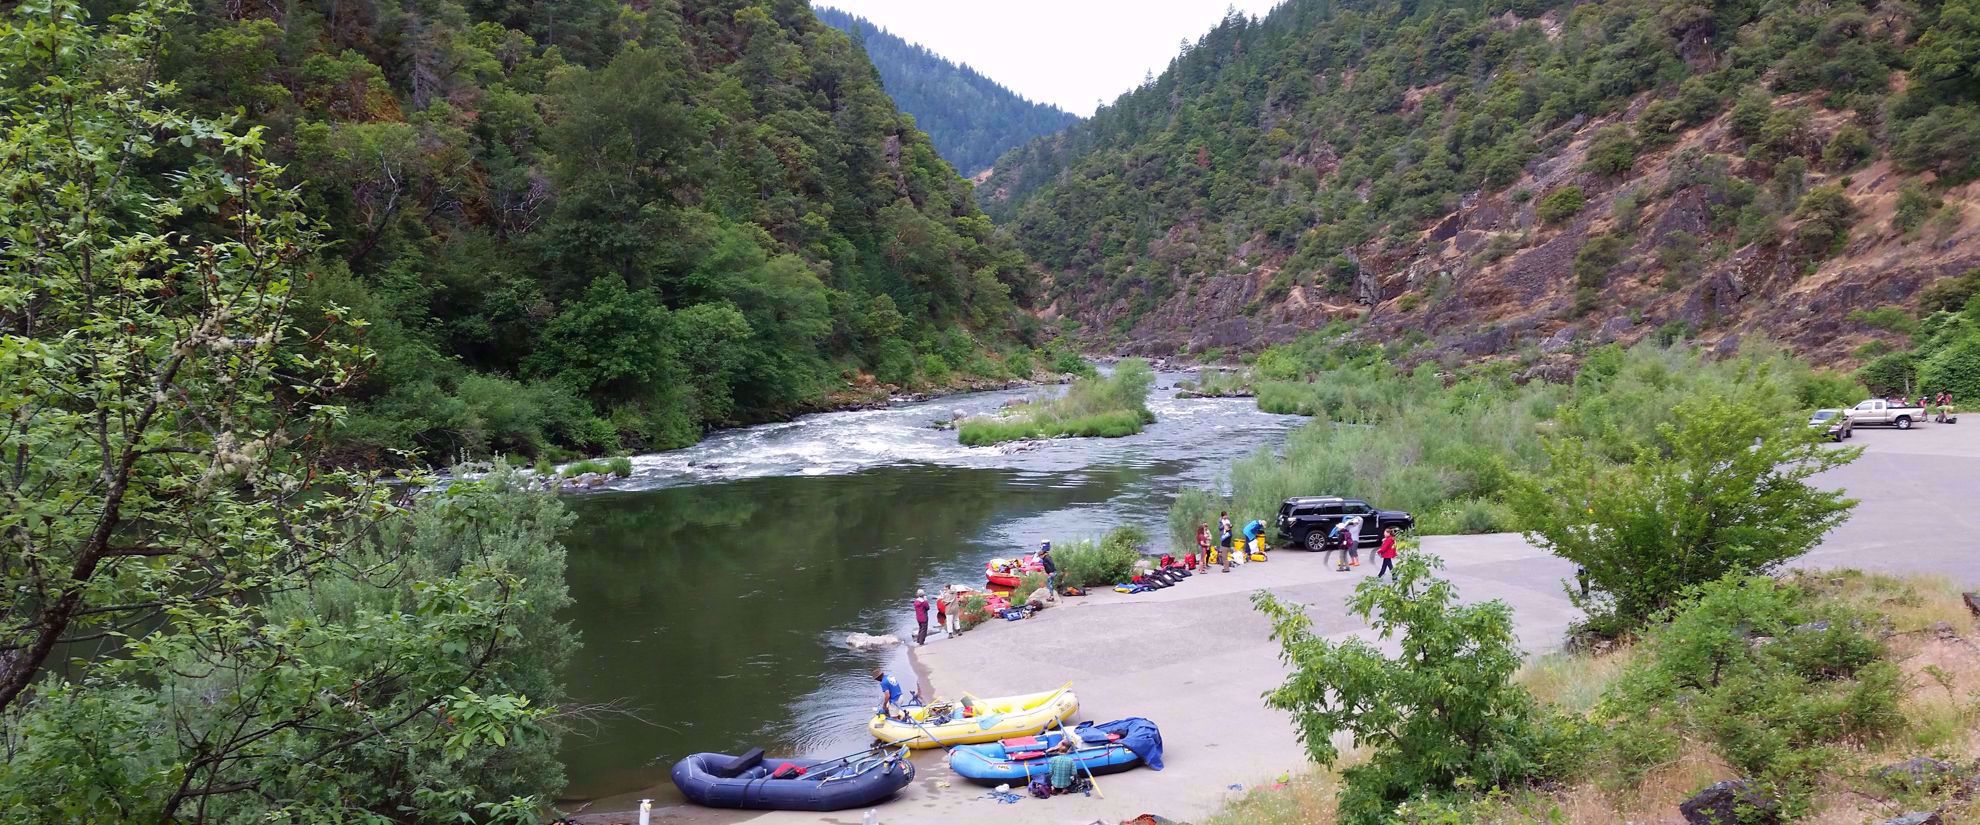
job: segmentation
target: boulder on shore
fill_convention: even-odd
[[[1954,779],[1957,768],[1951,763],[1928,757],[1919,757],[1886,766],[1875,771],[1876,778],[1892,787],[1934,791]]]
[[[1758,790],[1746,779],[1718,781],[1679,805],[1679,811],[1688,825],[1777,825],[1782,821],[1776,801]]]
[[[873,649],[892,646],[900,644],[900,639],[891,634],[879,635],[872,635],[856,632],[847,636],[846,645],[851,649],[856,650]]]

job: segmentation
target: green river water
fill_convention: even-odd
[[[1093,537],[1120,523],[1141,523],[1162,546],[1166,506],[1178,488],[1219,484],[1231,458],[1278,443],[1301,419],[1259,413],[1249,400],[1173,399],[1175,374],[1163,374],[1149,402],[1159,421],[1140,436],[1109,440],[1063,440],[1017,448],[964,448],[929,422],[994,408],[1026,391],[982,393],[881,410],[822,414],[787,423],[720,433],[692,449],[637,458],[635,473],[614,491],[570,497],[576,519],[565,539],[574,607],[568,615],[585,644],[565,676],[573,701],[615,704],[629,712],[566,740],[570,799],[596,800],[604,807],[646,796],[670,799],[666,770],[684,754],[762,746],[774,753],[833,754],[865,746],[864,724],[878,693],[865,671],[877,663],[909,676],[903,648],[854,653],[842,644],[850,632],[910,634],[914,589],[953,581],[979,585],[983,561],[1035,547],[1038,541]]]

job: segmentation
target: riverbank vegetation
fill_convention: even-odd
[[[1141,432],[1154,418],[1145,401],[1154,381],[1154,371],[1144,359],[1123,359],[1109,375],[1092,375],[1079,378],[1060,395],[1040,398],[1007,408],[994,416],[979,416],[963,420],[957,426],[960,443],[971,446],[985,446],[1017,440],[1068,437],[1121,437]]]
[[[1964,790],[1980,752],[1980,710],[1969,699],[1980,687],[1980,654],[1968,640],[1980,632],[1952,583],[1938,578],[1901,578],[1845,571],[1798,574],[1780,578],[1734,574],[1692,588],[1641,635],[1601,651],[1552,654],[1517,667],[1503,604],[1462,605],[1448,599],[1431,561],[1406,556],[1399,587],[1372,579],[1358,588],[1349,608],[1398,634],[1404,653],[1394,660],[1360,640],[1332,643],[1312,636],[1300,611],[1261,596],[1295,672],[1269,701],[1294,712],[1303,740],[1322,768],[1248,793],[1209,821],[1218,825],[1545,822],[1591,825],[1671,819],[1679,803],[1720,782],[1737,782],[1722,797],[1725,811],[1745,807],[1744,821],[1878,822],[1907,811],[1937,812],[1948,823],[1980,813]],[[1440,708],[1438,714],[1393,715],[1397,707]],[[1336,732],[1352,733],[1353,747],[1336,749]],[[1452,664],[1453,672],[1423,670],[1425,662]]]
[[[622,478],[630,476],[632,467],[630,459],[621,455],[607,459],[588,459],[570,463],[552,473],[540,468],[539,473],[546,476],[553,475],[563,478],[570,478],[593,474],[607,474]]]
[[[1429,363],[1406,372],[1390,365],[1381,349],[1309,339],[1262,352],[1254,364],[1261,409],[1293,399],[1316,420],[1292,434],[1280,451],[1264,450],[1233,463],[1228,503],[1213,494],[1181,494],[1169,522],[1175,546],[1193,546],[1195,525],[1228,508],[1240,523],[1256,517],[1271,521],[1281,501],[1292,496],[1339,495],[1362,498],[1380,507],[1412,511],[1420,534],[1509,532],[1535,526],[1512,509],[1509,495],[1519,474],[1544,471],[1551,462],[1548,444],[1579,444],[1591,466],[1610,466],[1670,452],[1685,435],[1666,428],[1684,427],[1691,410],[1715,403],[1730,404],[1787,434],[1798,433],[1796,416],[1809,408],[1853,403],[1865,390],[1848,379],[1814,370],[1769,345],[1751,343],[1735,358],[1716,359],[1683,344],[1596,347],[1586,353],[1572,382],[1516,381],[1506,365],[1491,365],[1448,371]]]
[[[1141,551],[1148,538],[1146,531],[1132,525],[1114,528],[1098,540],[1084,539],[1054,544],[1052,557],[1061,574],[1062,584],[1083,587],[1110,587],[1130,579],[1135,562],[1143,558]]]
[[[1198,369],[1196,379],[1180,381],[1176,384],[1179,398],[1214,398],[1253,397],[1255,394],[1251,385],[1249,370],[1203,367]]]
[[[563,506],[512,469],[434,487],[427,478],[337,471],[323,450],[350,412],[337,404],[371,360],[360,316],[341,306],[296,297],[331,246],[264,147],[276,142],[255,125],[187,114],[170,84],[152,82],[158,54],[187,21],[171,3],[136,2],[98,29],[78,6],[60,2],[11,7],[0,32],[7,198],[0,199],[16,252],[0,258],[0,406],[8,464],[0,479],[0,818],[3,822],[534,822],[565,784],[557,751],[563,665],[576,640],[558,615],[566,607]],[[214,45],[209,58],[269,59],[271,49]]]

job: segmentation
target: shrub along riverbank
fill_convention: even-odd
[[[1138,527],[1122,526],[1110,531],[1098,541],[1088,539],[1054,544],[1052,557],[1061,574],[1062,584],[1083,587],[1109,587],[1128,580],[1132,573],[1134,563],[1142,558],[1141,547],[1148,541],[1148,534]]]
[[[971,446],[985,446],[1017,440],[1066,437],[1121,437],[1141,432],[1155,418],[1146,405],[1147,394],[1154,381],[1153,369],[1142,359],[1127,359],[1118,363],[1111,375],[1085,377],[1074,382],[1061,396],[1045,397],[1011,407],[998,416],[972,417],[957,425],[960,443]]]
[[[1686,346],[1601,347],[1586,354],[1572,383],[1516,382],[1504,364],[1447,373],[1428,363],[1406,373],[1390,365],[1380,350],[1325,346],[1310,339],[1262,352],[1253,366],[1260,409],[1307,412],[1317,420],[1293,434],[1279,453],[1264,449],[1233,464],[1229,502],[1208,491],[1183,491],[1169,519],[1173,539],[1179,546],[1193,544],[1194,527],[1228,508],[1237,522],[1273,518],[1282,499],[1306,494],[1360,497],[1379,507],[1412,511],[1422,534],[1504,532],[1526,528],[1510,509],[1507,495],[1514,475],[1546,467],[1545,440],[1578,441],[1601,462],[1625,462],[1644,449],[1666,453],[1671,445],[1663,427],[1681,422],[1687,411],[1709,398],[1722,398],[1758,416],[1787,417],[1813,407],[1851,404],[1865,393],[1854,381],[1814,370],[1774,348],[1751,344],[1737,357],[1715,361]]]

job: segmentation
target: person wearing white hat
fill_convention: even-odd
[[[928,629],[929,613],[929,603],[924,589],[918,589],[913,605],[918,630],[915,638],[917,646],[925,644]]]

